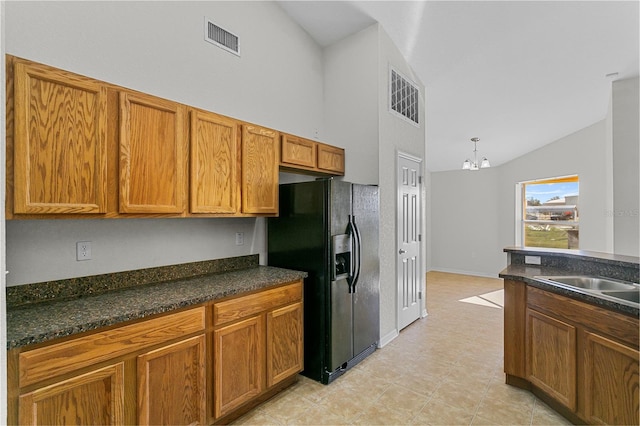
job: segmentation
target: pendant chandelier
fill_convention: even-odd
[[[470,139],[474,144],[474,161],[467,159],[463,162],[462,169],[465,170],[472,170],[470,171],[478,170],[482,168],[489,168],[490,166],[489,160],[485,157],[483,157],[482,161],[478,164],[477,155],[477,143],[480,139],[476,137]]]

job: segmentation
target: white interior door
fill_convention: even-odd
[[[421,159],[402,153],[398,153],[397,180],[397,191],[398,195],[397,208],[397,277],[398,299],[398,330],[402,329],[420,317],[421,308],[420,300],[422,284],[421,259],[420,243],[421,239]]]

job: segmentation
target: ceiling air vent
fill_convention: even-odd
[[[220,27],[205,17],[205,40],[221,48],[238,56],[240,56],[239,43],[239,37],[236,35]]]
[[[389,108],[390,112],[404,119],[419,127],[419,101],[420,93],[419,89],[416,85],[392,68],[390,68],[389,91]]]

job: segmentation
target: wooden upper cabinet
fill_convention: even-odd
[[[190,213],[220,213],[233,214],[239,212],[240,199],[239,156],[240,138],[239,124],[235,120],[212,113],[192,109],[191,114],[190,149]]]
[[[43,65],[14,59],[14,109],[15,117],[14,140],[14,213],[39,214],[106,213],[107,164],[106,111],[107,87],[98,81]]]
[[[345,158],[344,149],[339,148],[323,144],[318,144],[318,150],[317,157],[318,155],[317,165],[318,169],[340,175],[344,175],[345,171],[345,164],[344,166]]]
[[[316,168],[316,143],[312,141],[294,136],[283,134],[282,136],[281,153],[281,164],[286,165],[303,166],[312,168]]]
[[[120,209],[120,213],[180,213],[184,212],[185,177],[185,143],[184,128],[185,106],[145,94],[122,91],[120,95]]]
[[[246,124],[242,126],[242,212],[252,214],[276,214],[278,210],[279,149],[279,135],[276,131],[252,125]]]
[[[288,134],[282,134],[281,139],[281,155],[280,166],[286,170],[300,171],[304,173],[323,175],[344,175],[344,149],[311,140]]]

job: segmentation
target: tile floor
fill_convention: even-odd
[[[236,421],[235,424],[278,425],[312,424],[317,425],[402,425],[406,424],[461,425],[547,425],[571,424],[530,393],[504,384],[503,361],[503,310],[495,307],[461,302],[459,300],[501,289],[503,280],[436,272],[429,272],[427,280],[427,308],[429,315],[405,328],[398,337],[328,386],[322,385],[301,375],[299,382]]]

